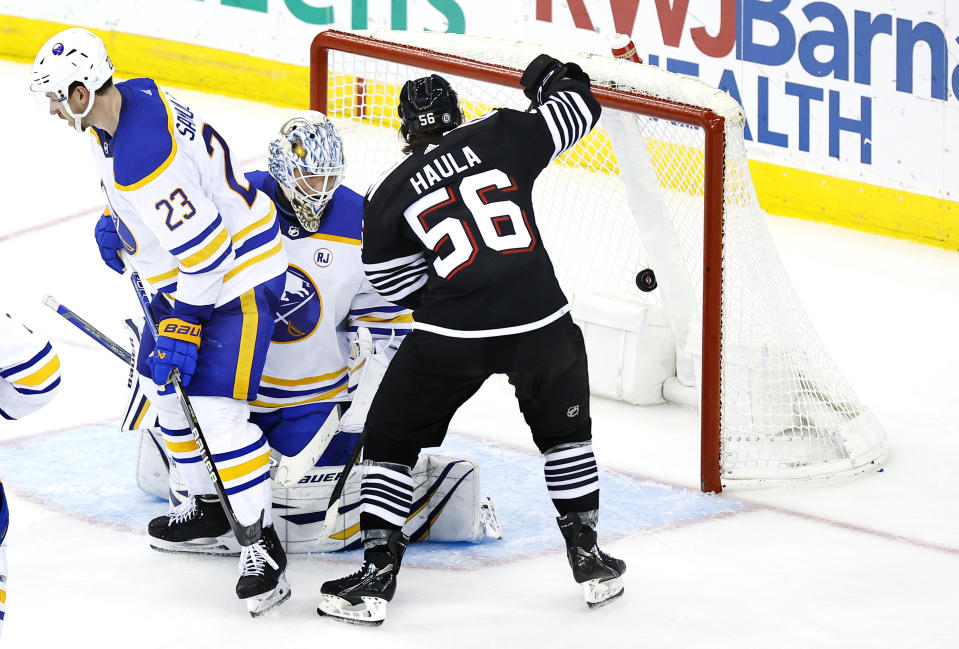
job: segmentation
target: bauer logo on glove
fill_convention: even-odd
[[[201,336],[201,326],[174,318],[170,318],[162,321],[161,335],[192,343],[199,347]]]
[[[170,317],[162,320],[159,325],[159,334],[153,355],[149,357],[154,382],[159,386],[166,385],[173,369],[177,367],[183,386],[188,386],[195,370],[201,339],[202,325],[176,317]],[[161,391],[161,394],[168,394],[170,390]]]

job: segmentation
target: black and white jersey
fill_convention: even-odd
[[[365,199],[362,259],[367,277],[380,294],[389,301],[414,310],[414,328],[455,337],[485,337],[530,331],[554,321],[570,310],[536,226],[531,194],[536,178],[552,160],[587,134],[596,123],[602,110],[587,86],[569,78],[554,85],[539,109],[528,112],[500,108],[446,133],[437,143],[413,151],[371,187]]]

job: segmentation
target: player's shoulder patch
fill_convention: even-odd
[[[359,242],[362,238],[363,197],[348,187],[342,185],[336,189],[327,209],[327,213],[322,220],[318,234],[353,240]]]
[[[153,79],[131,79],[116,85],[122,96],[120,121],[113,139],[114,155],[114,175],[117,188],[127,191],[137,189],[156,177],[171,164],[176,155],[176,143],[173,132],[173,118],[172,113],[161,91]]]

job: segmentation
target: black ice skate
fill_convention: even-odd
[[[607,555],[598,548],[595,527],[598,516],[598,510],[583,513],[575,512],[556,518],[567,546],[567,556],[576,582],[584,584],[584,595],[589,608],[597,608],[605,605],[622,595],[624,591],[621,576],[626,570],[625,562]]]
[[[167,515],[158,517],[150,521],[148,528],[151,547],[159,551],[179,553],[194,553],[230,556],[239,556],[240,547],[231,530],[228,520],[219,500],[214,496],[194,496],[188,498],[178,506],[171,508]]]
[[[396,587],[396,576],[399,571],[402,558],[410,539],[399,531],[373,530],[364,533],[364,543],[367,547],[364,554],[364,564],[360,570],[343,578],[326,582],[321,587],[322,598],[317,609],[318,614],[349,623],[379,627],[385,619],[387,604],[393,598]]]
[[[286,601],[291,596],[291,588],[285,576],[287,560],[284,550],[273,526],[269,525],[263,528],[260,539],[251,546],[242,547],[239,568],[240,577],[235,588],[238,598],[245,600],[251,616],[256,617]]]

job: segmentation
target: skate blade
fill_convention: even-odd
[[[316,612],[321,616],[328,616],[338,621],[365,626],[379,626],[384,622],[388,603],[385,599],[374,597],[362,597],[362,603],[354,605],[348,601],[335,595],[323,594]]]
[[[276,587],[270,592],[248,598],[245,601],[251,617],[258,617],[283,603],[291,597],[291,588],[285,576],[285,573],[281,573]]]
[[[486,497],[480,508],[480,518],[485,537],[497,540],[502,540],[503,536],[503,532],[497,516],[493,502],[489,497]]]
[[[196,554],[237,557],[240,555],[240,546],[233,535],[229,534],[221,537],[195,539],[191,541],[177,542],[167,541],[150,537],[150,545],[155,551],[178,554]]]
[[[599,608],[608,604],[622,596],[624,592],[622,580],[620,577],[603,580],[596,579],[584,582],[584,594],[587,605],[591,609]]]

